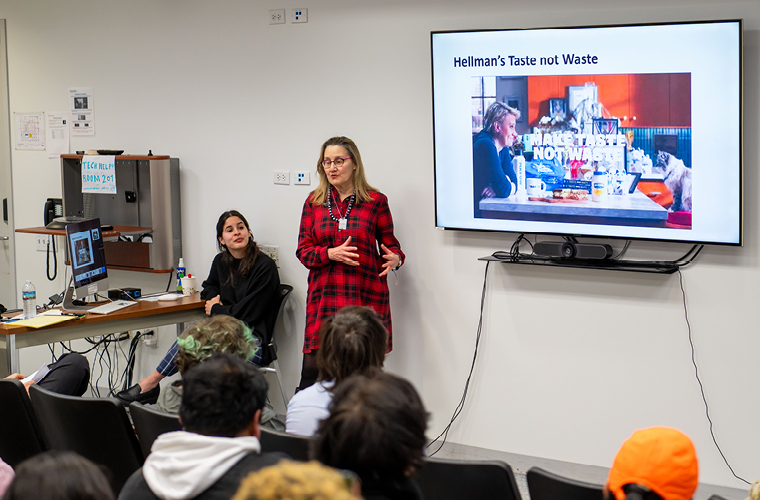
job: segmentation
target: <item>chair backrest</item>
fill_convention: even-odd
[[[156,438],[160,435],[169,432],[181,430],[182,428],[177,415],[161,411],[156,407],[152,405],[143,406],[140,402],[132,402],[129,407],[135,430],[144,457],[149,455],[152,445]]]
[[[707,499],[710,500],[726,500],[725,498],[719,495],[715,494],[713,494]]]
[[[522,500],[511,467],[502,461],[473,461],[442,459],[432,457],[427,459],[425,465],[419,470],[414,478],[420,487],[424,498],[429,499],[443,500],[469,498],[476,498],[480,500]]]
[[[272,322],[271,327],[270,337],[267,341],[266,345],[262,346],[262,361],[261,366],[267,366],[277,359],[276,346],[274,340],[275,335],[274,334],[278,320],[281,316],[289,294],[293,291],[293,286],[286,284],[279,284],[279,302],[277,306],[277,314]]]
[[[41,432],[48,449],[65,450],[74,451],[97,464],[105,466],[111,473],[112,484],[117,495],[130,475],[142,465],[143,456],[125,410],[119,401],[113,398],[92,399],[60,395],[34,385],[30,387],[31,402],[38,419]]]
[[[33,411],[29,397],[24,386],[18,379],[0,379],[0,458],[14,468],[21,462],[45,450],[45,446]]]
[[[305,461],[309,460],[308,453],[310,438],[267,429],[262,427],[260,439],[263,452],[282,452],[299,461]]]
[[[532,467],[527,473],[527,481],[531,500],[553,500],[559,498],[566,500],[603,500],[603,486],[598,484],[589,483],[561,476],[537,467]]]

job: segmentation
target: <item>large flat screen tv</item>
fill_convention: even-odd
[[[431,32],[433,99],[436,226],[444,228],[742,245],[742,24],[741,20],[637,25],[480,31]]]

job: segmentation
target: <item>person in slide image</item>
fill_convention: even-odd
[[[494,197],[505,198],[516,192],[517,178],[512,167],[511,156],[508,148],[513,145],[517,137],[516,122],[520,115],[519,111],[498,101],[491,104],[486,111],[483,129],[473,136],[473,192],[474,214],[476,218],[483,217],[478,204],[481,199]]]
[[[393,221],[386,196],[368,184],[359,150],[351,139],[344,137],[332,137],[322,145],[317,164],[319,185],[307,198],[303,207],[296,255],[305,267],[309,268],[303,367],[299,390],[312,385],[317,379],[316,353],[320,346],[319,331],[322,320],[335,314],[345,305],[362,305],[372,307],[378,315],[389,333],[387,349],[392,350],[392,329],[387,275],[392,270],[397,270],[404,263],[405,257],[393,232]]]
[[[267,347],[271,338],[278,312],[279,300],[279,277],[276,265],[272,259],[260,251],[251,233],[249,223],[242,214],[234,209],[220,215],[216,227],[217,241],[220,252],[214,258],[208,278],[202,284],[201,298],[206,300],[205,309],[207,316],[213,316],[222,314],[231,316],[242,321],[253,330],[253,334],[259,338],[262,348],[261,355],[251,361],[263,366],[272,362],[272,355]],[[178,372],[175,363],[178,347],[176,341],[153,373],[130,388],[117,394],[118,398],[127,405],[133,401],[144,403],[156,403],[160,392],[159,383],[162,379]]]

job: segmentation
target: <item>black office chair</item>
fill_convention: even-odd
[[[24,386],[18,379],[0,379],[0,457],[12,467],[16,467],[21,462],[45,450],[45,446],[41,436],[35,415],[28,395]]]
[[[30,388],[31,400],[44,441],[49,449],[73,451],[110,470],[113,488],[117,495],[130,475],[142,465],[143,457],[140,447],[125,410],[119,401],[113,398],[94,399],[60,395],[41,388],[33,384]]]
[[[148,405],[144,406],[138,402],[132,402],[129,407],[135,430],[144,457],[149,455],[153,443],[158,436],[165,433],[181,430],[182,427],[176,414],[167,413],[160,410],[153,405]]]
[[[299,461],[309,461],[308,453],[310,438],[305,437],[272,430],[271,429],[261,428],[261,435],[260,439],[263,452],[282,452]]]
[[[537,467],[532,467],[527,473],[527,481],[531,500],[552,500],[560,498],[566,500],[603,500],[603,486],[598,484],[589,483],[561,476]]]
[[[522,500],[511,467],[502,461],[476,461],[441,459],[432,457],[427,459],[425,464],[416,474],[414,478],[420,487],[424,498],[439,500],[460,500],[464,498],[476,498],[480,500]]]
[[[264,354],[263,361],[271,360],[271,367],[266,366],[262,366],[261,370],[266,373],[274,373],[277,378],[282,398],[286,409],[289,400],[286,394],[277,357],[277,349],[274,337],[274,330],[279,319],[282,315],[288,297],[293,290],[292,285],[280,284],[279,288],[280,294],[280,301],[277,316],[274,324],[272,328],[272,334],[268,344],[264,349]]]

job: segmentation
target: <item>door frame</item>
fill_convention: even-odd
[[[8,240],[0,240],[0,252],[6,251],[9,257],[10,289],[7,295],[12,298],[13,302],[4,304],[7,308],[16,308],[18,299],[16,289],[15,247],[12,170],[12,147],[8,71],[7,38],[6,19],[0,19],[0,143],[5,143],[5,149],[0,144],[0,181],[7,186],[7,194],[0,196],[0,237],[8,237]],[[7,211],[8,219],[7,224],[3,219],[2,199],[7,195]],[[7,172],[4,170],[7,159]],[[7,150],[7,158],[5,153],[3,149]]]

